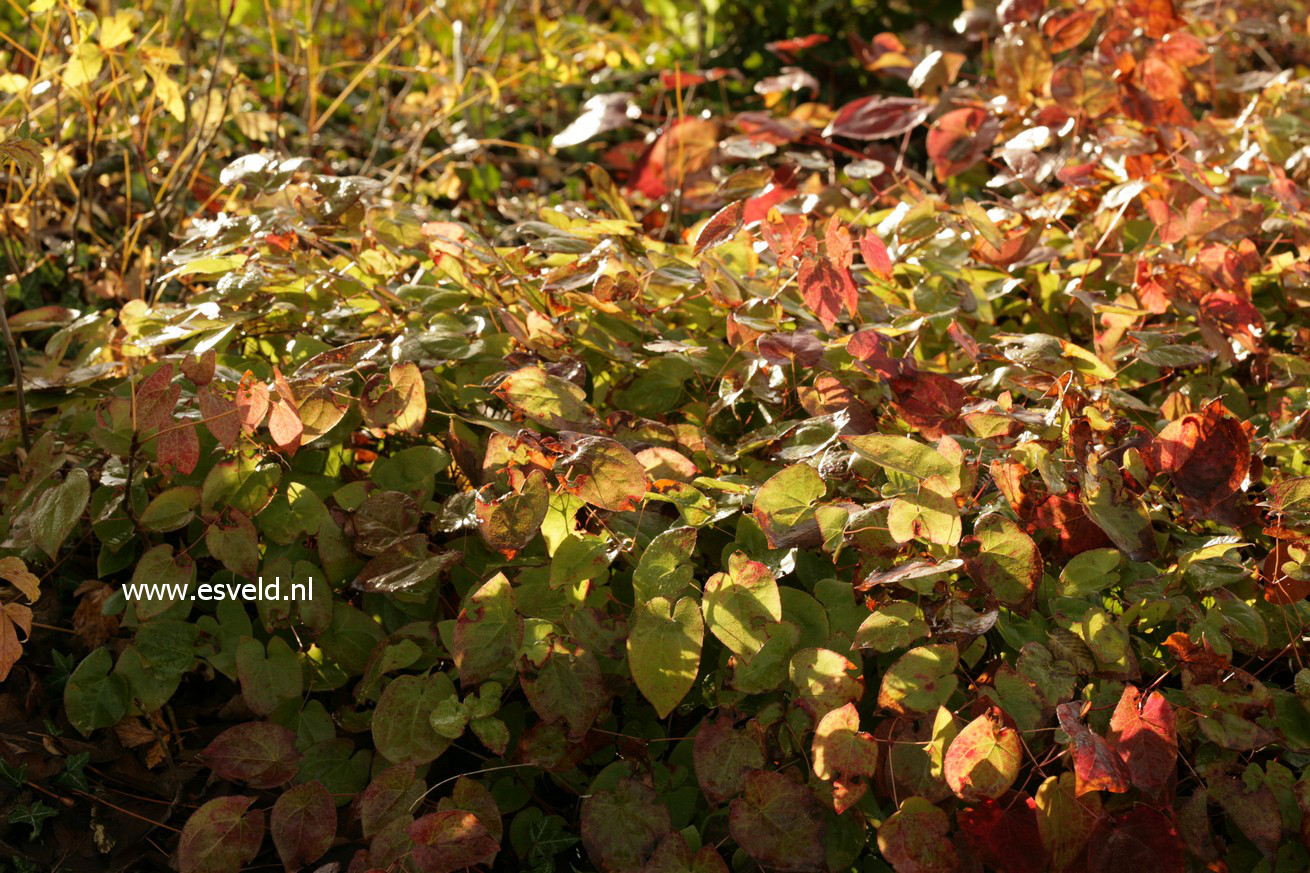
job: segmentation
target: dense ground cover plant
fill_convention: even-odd
[[[6,394],[6,479],[0,497],[0,757],[10,870],[326,870],[875,871],[1297,870],[1310,866],[1310,673],[1303,664],[1310,611],[1306,209],[1304,18],[1264,7],[1020,3],[963,10],[955,34],[847,34],[847,44],[805,33],[767,47],[781,70],[758,81],[661,41],[660,13],[618,36],[590,17],[457,16],[420,6],[378,24],[377,43],[326,64],[288,19],[247,9],[149,26],[144,18],[38,3],[25,13],[40,39],[12,54],[5,141],[10,313],[5,323],[25,391]],[[312,597],[250,603],[128,598],[128,583],[239,586],[260,578],[308,584]],[[238,46],[187,63],[196,33]],[[874,93],[842,93],[835,80],[878,82]]]

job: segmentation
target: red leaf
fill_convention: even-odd
[[[1036,804],[1033,798],[1023,794],[1010,793],[998,799],[990,799],[977,806],[960,809],[957,813],[958,824],[968,846],[984,863],[1005,873],[1042,873],[1047,870],[1050,857],[1042,842],[1036,815]]]
[[[844,309],[854,317],[856,311],[857,293],[848,271],[839,268],[827,256],[802,262],[798,277],[799,284],[806,304],[817,317],[826,329],[831,330]]]
[[[170,362],[159,367],[145,380],[139,386],[136,393],[136,431],[141,432],[151,429],[164,427],[172,420],[175,408],[181,392],[181,386],[172,384],[174,369]]]
[[[214,437],[226,450],[235,446],[242,429],[241,413],[233,400],[218,393],[214,386],[208,385],[196,393],[203,422]]]
[[[1057,716],[1061,727],[1070,738],[1077,786],[1076,793],[1080,796],[1090,791],[1099,790],[1121,793],[1129,789],[1129,773],[1123,762],[1102,738],[1094,733],[1081,722],[1078,703],[1065,703],[1056,707]]]
[[[196,467],[199,461],[199,443],[194,422],[185,421],[166,426],[159,432],[157,439],[157,460],[162,468],[171,469],[184,475],[190,474]]]
[[[1154,692],[1142,703],[1140,690],[1127,684],[1110,722],[1107,740],[1111,747],[1124,761],[1134,786],[1157,794],[1167,785],[1175,770],[1178,750],[1173,709],[1160,692]]]
[[[1169,424],[1143,451],[1143,458],[1153,470],[1169,473],[1187,514],[1194,517],[1206,517],[1228,498],[1238,493],[1250,470],[1251,460],[1250,439],[1241,422],[1227,416],[1221,401],[1214,401],[1199,414],[1187,415]]]
[[[932,105],[916,98],[898,97],[887,97],[875,95],[848,102],[839,110],[824,132],[825,137],[840,136],[864,140],[888,138],[905,134],[925,121],[931,112]]]
[[[279,856],[287,870],[291,873],[320,858],[332,845],[337,829],[337,814],[331,795],[319,781],[312,781],[289,788],[274,803],[270,816],[270,832]]]
[[[450,873],[483,863],[499,851],[499,843],[491,837],[474,813],[460,810],[449,810],[425,815],[409,825],[406,831],[414,844],[412,857],[421,873]]]
[[[247,371],[237,389],[235,402],[237,407],[242,428],[246,434],[253,433],[263,420],[269,406],[269,396],[267,386],[253,378],[253,374]]]
[[[926,144],[927,153],[934,166],[937,178],[942,181],[965,171],[981,160],[993,144],[999,130],[999,124],[988,112],[980,108],[962,108],[946,113],[936,120],[927,135]]]
[[[852,239],[849,231],[840,221],[835,214],[829,221],[825,230],[825,243],[828,257],[839,268],[843,270],[849,270],[853,263],[853,250]]]
[[[225,779],[244,782],[253,788],[271,788],[287,782],[295,775],[301,756],[295,747],[296,736],[293,732],[282,726],[266,722],[247,722],[230,728],[219,734],[199,756],[216,774]]]
[[[872,230],[865,234],[860,243],[861,253],[865,264],[876,274],[886,279],[891,279],[893,275],[893,264],[885,244]]]
[[[285,402],[281,402],[273,405],[269,415],[268,423],[270,436],[279,449],[293,455],[300,444],[300,439],[304,429],[303,424],[294,406]]]
[[[193,354],[187,354],[181,365],[182,373],[198,387],[203,387],[209,384],[214,377],[216,365],[216,352],[211,348],[198,357]]]
[[[1139,806],[1126,812],[1103,818],[1094,830],[1089,843],[1087,873],[1122,873],[1126,871],[1139,871],[1153,873],[1184,873],[1186,867],[1184,850],[1173,823],[1167,816],[1149,807]]]

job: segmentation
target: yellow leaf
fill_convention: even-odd
[[[35,602],[40,598],[39,578],[27,570],[25,563],[20,559],[12,556],[0,558],[0,577],[9,582],[26,595],[31,602]]]
[[[100,24],[100,35],[99,42],[102,49],[111,50],[131,41],[135,34],[136,25],[139,19],[139,13],[134,10],[121,10],[111,17],[102,18]]]
[[[104,56],[99,46],[95,43],[85,42],[78,45],[71,55],[64,73],[65,84],[70,87],[77,87],[94,81],[100,73],[104,62]]]

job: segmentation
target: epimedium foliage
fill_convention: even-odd
[[[767,108],[724,118],[684,115],[644,142],[612,144],[582,173],[581,194],[492,228],[400,202],[381,183],[306,159],[247,154],[220,172],[224,209],[188,221],[165,263],[182,299],[79,312],[52,306],[16,314],[32,419],[2,497],[0,672],[37,670],[23,643],[70,601],[78,658],[52,652],[63,709],[40,733],[54,754],[92,754],[106,787],[163,797],[150,806],[98,805],[94,849],[118,868],[138,862],[146,834],[182,873],[225,873],[253,866],[437,873],[476,868],[652,873],[738,870],[1073,871],[1303,868],[1310,863],[1310,673],[1301,667],[1309,608],[1310,477],[1306,448],[1304,85],[1288,77],[1246,72],[1227,23],[1155,1],[1099,6],[1004,3],[993,22],[965,13],[966,33],[993,27],[986,77],[965,87],[964,56],[883,36],[855,44],[861,62],[914,92],[791,107],[783,95],[819,90],[800,66],[756,87]],[[309,597],[246,602],[127,597],[128,583],[238,588],[256,580],[306,584]],[[632,94],[593,97],[554,139],[565,150],[632,125]],[[678,92],[726,75],[708,69],[660,82]],[[52,810],[26,805],[11,819],[38,831]],[[800,149],[818,144],[850,160],[841,169]],[[63,790],[102,804],[83,774]],[[801,39],[773,49],[794,58],[820,43]]]

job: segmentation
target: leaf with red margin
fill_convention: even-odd
[[[581,832],[583,845],[591,859],[603,873],[638,873],[661,840],[671,829],[669,813],[656,791],[650,786],[629,777],[619,781],[612,790],[598,791],[583,799],[581,810]]]
[[[616,441],[605,437],[582,435],[565,431],[561,435],[565,437],[568,453],[557,460],[556,471],[565,490],[600,508],[618,512],[635,509],[645,498],[647,484],[644,468],[631,451]]]
[[[1153,873],[1186,873],[1185,851],[1171,819],[1155,809],[1141,805],[1117,815],[1103,817],[1094,830],[1089,844],[1087,869],[1088,873],[1122,873],[1126,871],[1149,871]]]
[[[931,113],[932,104],[916,98],[873,95],[849,102],[840,108],[824,132],[825,137],[839,136],[863,140],[875,140],[903,135],[924,122]]]
[[[911,797],[904,800],[897,811],[877,829],[878,849],[898,873],[956,873],[960,868],[960,859],[954,845],[949,838],[950,822],[946,813],[922,797]]]
[[[225,796],[208,801],[193,813],[183,827],[178,846],[178,868],[181,873],[230,873],[243,869],[258,853],[264,832],[264,814],[262,810],[248,811],[255,798],[244,796]]]
[[[271,788],[289,781],[295,774],[302,755],[295,748],[296,735],[283,726],[265,722],[248,722],[231,727],[219,734],[198,756],[217,774],[224,779],[246,782],[252,788]]]
[[[1140,692],[1134,685],[1126,685],[1110,722],[1106,738],[1111,749],[1121,757],[1135,786],[1151,793],[1158,793],[1168,784],[1176,769],[1178,749],[1173,709],[1161,693],[1153,691],[1143,703]]]
[[[825,329],[831,330],[844,310],[854,317],[858,300],[857,291],[847,271],[839,267],[828,257],[803,260],[798,275],[798,281],[805,303],[819,319]]]
[[[316,780],[292,787],[283,793],[274,804],[270,815],[269,828],[277,852],[287,870],[292,873],[320,858],[332,845],[337,829],[337,816],[332,797],[323,785]]]
[[[745,775],[742,795],[730,804],[729,830],[732,837],[750,857],[762,866],[773,870],[800,873],[823,870],[826,864],[824,836],[826,830],[821,808],[808,787],[793,780],[783,773],[764,770],[752,770]]]
[[[534,539],[539,532],[548,512],[550,492],[544,473],[538,469],[531,469],[516,493],[512,492],[501,497],[483,501],[484,489],[475,493],[475,514],[478,524],[478,531],[485,543],[510,558]]]
[[[976,801],[1000,797],[1015,783],[1022,760],[1022,748],[1017,731],[1005,724],[1001,716],[990,710],[976,718],[962,729],[952,742],[945,756],[944,773],[947,784],[957,796],[967,801]]]
[[[697,781],[710,803],[716,805],[723,803],[740,793],[747,772],[763,768],[765,764],[765,752],[763,731],[754,719],[738,729],[734,724],[734,720],[729,714],[702,723],[696,733],[693,745],[693,761]]]
[[[990,867],[1008,873],[1042,873],[1049,869],[1050,856],[1043,845],[1039,831],[1034,798],[1025,794],[1011,792],[997,799],[989,799],[977,806],[957,810],[957,821],[966,843],[975,855]]]
[[[999,123],[985,110],[980,108],[961,108],[946,113],[936,120],[927,134],[926,148],[938,179],[944,181],[967,170],[984,157],[993,144],[1000,129]]]
[[[1112,750],[1103,738],[1097,735],[1082,723],[1079,713],[1080,703],[1071,702],[1056,706],[1057,716],[1062,730],[1070,737],[1074,769],[1077,780],[1076,794],[1080,796],[1094,790],[1104,790],[1117,793],[1127,792],[1130,786],[1128,769],[1116,752]]]
[[[834,783],[834,809],[839,815],[859,801],[869,787],[865,780],[876,773],[878,764],[878,746],[870,734],[859,730],[859,715],[854,703],[848,703],[827,713],[817,724],[813,745],[813,771],[818,778]]]
[[[485,862],[499,850],[499,843],[494,840],[473,812],[458,810],[449,810],[424,815],[408,826],[406,832],[414,844],[412,857],[420,873],[453,873]]]

